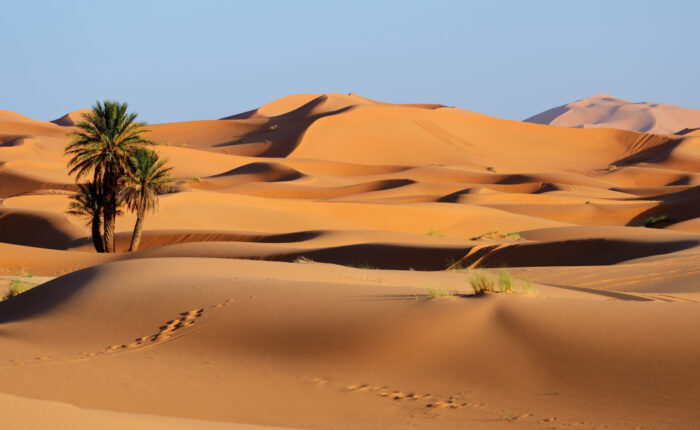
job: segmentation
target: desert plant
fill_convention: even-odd
[[[652,216],[646,219],[643,225],[643,227],[649,228],[653,228],[657,223],[670,220],[668,216],[666,215],[661,215],[657,217]]]
[[[492,166],[490,166],[485,169],[491,172],[497,172],[496,168]]]
[[[10,282],[10,286],[8,291],[3,298],[4,301],[10,298],[14,297],[31,289],[39,284],[32,283],[17,279],[12,279]]]
[[[279,126],[277,124],[273,124],[268,127],[269,131],[273,131],[277,129],[278,129]]]
[[[158,195],[170,189],[173,179],[169,173],[172,168],[165,167],[166,160],[160,160],[157,153],[147,148],[139,148],[131,158],[128,170],[122,180],[123,186],[121,196],[131,211],[136,212],[137,217],[132,236],[129,252],[137,251],[143,228],[144,219],[147,212],[155,213],[158,208]]]
[[[312,263],[315,261],[313,260],[303,256],[300,256],[293,260],[294,263],[304,264],[308,263]]]
[[[142,137],[145,131],[145,123],[136,122],[137,114],[127,112],[128,104],[111,101],[97,102],[88,112],[82,115],[83,120],[75,124],[78,130],[68,134],[71,138],[65,149],[65,154],[71,157],[68,164],[70,174],[76,174],[76,180],[92,173],[94,182],[102,192],[104,200],[103,215],[103,242],[105,252],[115,252],[114,239],[114,225],[118,208],[117,199],[120,189],[120,180],[129,168],[129,161],[138,149],[154,143]]]
[[[469,282],[473,289],[475,294],[480,294],[489,291],[494,291],[494,280],[489,276],[482,270],[478,270],[473,273],[469,279]]]
[[[104,205],[104,198],[96,184],[92,182],[83,184],[79,184],[79,191],[71,197],[72,201],[69,205],[67,213],[71,215],[82,217],[86,219],[86,224],[91,226],[91,233],[94,246],[97,252],[104,252],[104,245],[101,230],[101,221]]]
[[[499,272],[498,277],[498,281],[499,287],[501,292],[513,292],[513,280],[507,268],[502,268]]]
[[[433,229],[431,228],[424,234],[427,235],[435,237],[444,237],[444,235],[437,232]]]
[[[454,294],[451,292],[446,290],[433,288],[427,288],[427,292],[428,298],[434,299],[441,298],[453,298]]]
[[[470,238],[470,240],[488,239],[507,238],[513,240],[521,240],[522,238],[519,233],[515,232],[507,233],[503,233],[498,229],[496,229]]]
[[[202,180],[200,176],[193,176],[188,179],[188,182],[193,182],[198,183]]]

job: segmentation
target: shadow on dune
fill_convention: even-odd
[[[349,106],[325,112],[312,113],[318,106],[328,100],[328,95],[322,95],[293,110],[282,115],[271,117],[263,126],[241,136],[234,142],[216,145],[218,147],[232,146],[238,144],[267,141],[272,144],[256,156],[282,158],[290,154],[298,145],[304,133],[315,121],[324,117],[339,114],[350,110],[354,106]],[[248,119],[258,111],[254,110],[238,115],[222,118],[222,120],[241,119]]]
[[[467,250],[463,247],[434,247],[371,243],[369,244],[357,244],[319,249],[280,255],[269,259],[283,261],[293,261],[301,257],[308,258],[315,261],[364,268],[370,268],[404,270],[410,269],[423,270],[443,270],[453,262],[462,257]]]
[[[273,163],[259,162],[254,162],[233,169],[207,178],[221,178],[242,175],[262,175],[278,173],[274,178],[265,180],[269,182],[280,182],[298,179],[304,176],[301,172],[284,166]]]
[[[276,234],[259,234],[228,232],[216,230],[208,231],[195,230],[191,231],[175,230],[152,230],[144,232],[139,247],[139,251],[183,243],[216,242],[270,243],[269,244],[302,242],[314,239],[322,235],[323,231],[304,231]],[[131,232],[120,232],[115,235],[116,246],[118,252],[127,252],[131,239]],[[92,238],[81,237],[67,242],[67,248],[73,249],[85,247],[92,251]]]
[[[66,249],[68,243],[75,238],[82,237],[83,233],[79,228],[71,224],[62,216],[49,212],[45,212],[15,209],[0,208],[0,242],[26,246],[54,249]]]
[[[700,246],[700,240],[656,241],[644,241],[594,238],[569,240],[557,242],[501,244],[493,244],[477,248],[456,263],[456,267],[470,267],[475,266],[487,268],[502,267],[581,266],[610,265],[634,259],[672,253]]]
[[[645,221],[651,217],[656,217],[665,216],[669,218],[665,225],[688,220],[695,218],[700,217],[700,185],[692,188],[684,190],[678,192],[641,198],[639,199],[655,200],[662,201],[659,204],[639,214],[628,222],[627,226],[639,226],[644,225]],[[661,224],[656,227],[661,227]]]
[[[43,314],[51,310],[69,298],[77,292],[95,276],[96,271],[95,267],[85,269],[71,273],[43,284],[10,299],[0,302],[0,324],[27,319]]]
[[[643,162],[650,163],[660,163],[669,159],[673,151],[683,140],[678,138],[672,139],[662,136],[647,134],[642,137],[635,143],[631,149],[631,155],[614,161],[612,164],[619,167],[632,165]],[[652,145],[651,146],[636,152],[633,147],[642,147],[648,144]],[[653,140],[660,140],[660,143],[654,144]]]

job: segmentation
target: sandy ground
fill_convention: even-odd
[[[587,128],[615,128],[634,131],[654,133],[685,135],[692,131],[700,128],[700,110],[686,108],[658,103],[644,102],[632,102],[614,97],[606,94],[599,94],[594,96],[550,109],[524,120],[528,122],[566,127]]]
[[[42,285],[0,304],[0,418],[6,428],[257,428],[262,425],[286,428],[694,428],[700,425],[700,343],[695,335],[700,329],[700,203],[700,134],[670,135],[601,128],[566,128],[509,121],[438,105],[391,105],[356,96],[299,94],[226,119],[150,126],[159,153],[170,160],[179,184],[160,199],[160,212],[148,217],[140,252],[96,255],[83,221],[64,214],[75,185],[66,172],[62,151],[79,111],[49,123],[0,110],[0,294],[13,279],[42,281]],[[495,280],[506,266],[513,279],[513,292],[474,294],[471,281],[482,275]],[[126,250],[135,216],[127,214],[117,220],[117,248]]]

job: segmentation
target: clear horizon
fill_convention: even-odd
[[[676,0],[663,3],[648,1],[533,2],[499,1],[490,3],[363,1],[340,5],[323,2],[245,4],[205,1],[195,5],[181,1],[121,2],[117,5],[94,4],[86,1],[63,2],[33,1],[4,5],[0,20],[5,66],[2,71],[0,107],[40,120],[52,120],[103,99],[125,101],[147,122],[156,123],[219,118],[250,110],[292,93],[355,93],[368,98],[397,103],[438,103],[519,121],[550,108],[602,93],[637,102],[648,101],[700,109],[699,58],[694,53],[698,38],[694,31],[700,3]]]

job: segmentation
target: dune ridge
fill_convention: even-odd
[[[615,128],[627,130],[652,133],[685,135],[689,131],[700,127],[700,110],[698,110],[651,102],[632,102],[614,97],[607,94],[598,94],[592,97],[586,98],[547,110],[524,120],[527,122],[565,127],[586,128]]]

